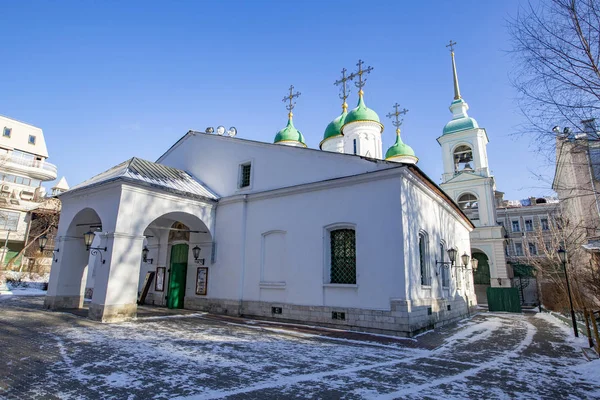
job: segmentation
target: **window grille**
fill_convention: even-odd
[[[330,232],[331,258],[331,263],[330,282],[341,284],[356,284],[356,252],[355,231],[352,229],[338,229]]]
[[[442,286],[445,287],[449,287],[449,272],[450,274],[449,268],[446,268],[446,265],[441,265],[442,275]],[[443,263],[445,256],[445,250],[444,245],[442,242],[440,245],[440,259]]]
[[[241,171],[240,188],[242,188],[250,186],[251,168],[251,164],[245,164],[241,166]]]
[[[421,284],[426,286],[430,285],[430,279],[429,272],[427,266],[427,238],[422,232],[419,236],[419,256],[420,266]]]

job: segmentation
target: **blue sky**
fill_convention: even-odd
[[[517,12],[520,1],[462,1],[459,7],[456,2],[344,1],[273,1],[135,1],[10,2],[2,5],[3,20],[0,113],[43,128],[51,160],[72,186],[133,156],[154,160],[190,129],[203,131],[207,126],[235,126],[242,138],[271,142],[277,131],[286,125],[286,109],[281,100],[292,83],[302,94],[294,111],[295,126],[304,133],[309,147],[317,148],[326,125],[342,111],[334,83],[343,67],[353,71],[359,58],[374,67],[365,87],[366,104],[377,112],[386,128],[383,134],[384,152],[394,141],[394,128],[385,116],[396,101],[410,110],[403,125],[403,141],[412,146],[420,159],[419,166],[438,184],[442,173],[441,150],[436,140],[451,115],[448,108],[453,96],[450,56],[446,45],[450,39],[457,41],[456,56],[462,95],[470,106],[470,113],[489,135],[488,155],[498,188],[511,199],[550,194],[547,183],[534,179],[531,170],[552,176],[553,169],[529,150],[529,138],[512,136],[521,121],[508,75],[512,68],[506,20]],[[352,109],[357,102],[355,89],[348,102]]]

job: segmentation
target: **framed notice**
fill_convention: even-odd
[[[165,274],[166,268],[167,267],[157,267],[156,272],[155,287],[155,291],[160,292],[164,291]]]
[[[209,267],[198,267],[197,269],[196,288],[196,295],[206,295],[207,293],[208,268]]]

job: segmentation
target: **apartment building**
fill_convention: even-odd
[[[29,229],[33,211],[46,199],[46,191],[41,183],[55,180],[57,176],[57,167],[47,161],[48,153],[44,136],[42,129],[4,116],[0,116],[0,254],[5,264],[21,251],[28,241]],[[57,193],[68,189],[67,181],[61,180]],[[12,264],[19,266],[22,260],[14,259]]]

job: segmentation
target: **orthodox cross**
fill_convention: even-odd
[[[451,39],[448,45],[445,46],[448,47],[449,47],[451,52],[453,53],[454,51],[454,47],[457,43],[452,41]]]
[[[449,44],[445,46],[450,48],[452,61],[453,74],[454,90],[454,99],[456,100],[461,99],[460,91],[459,87],[455,61],[454,56],[454,47],[457,43],[450,40]]]
[[[363,69],[363,65],[364,63],[360,58],[357,64],[358,68],[358,72],[352,73],[349,77],[349,79],[353,79],[357,77],[358,77],[358,82],[355,82],[356,87],[360,88],[359,89],[359,96],[362,96],[364,93],[362,89],[364,86],[366,81],[366,77],[364,78],[363,79],[363,74],[367,74],[371,72],[374,68],[370,66]]]
[[[286,108],[289,112],[287,117],[292,118],[293,114],[292,111],[296,104],[296,103],[293,99],[298,97],[302,94],[299,92],[293,93],[294,87],[292,84],[289,89],[289,95],[284,97],[282,101],[284,102],[284,103],[289,101],[289,105],[286,105]]]
[[[343,101],[342,107],[344,112],[346,112],[348,107],[346,100],[348,97],[349,93],[349,89],[346,82],[352,79],[350,76],[346,76],[347,69],[343,68],[341,72],[342,72],[342,78],[334,82],[334,85],[338,86],[341,85],[341,92],[340,97]]]
[[[400,105],[396,102],[393,107],[395,108],[395,112],[391,112],[386,115],[387,117],[391,119],[395,119],[395,121],[392,121],[393,125],[396,126],[396,133],[399,134],[400,132],[400,126],[402,125],[403,119],[400,118],[400,115],[405,115],[409,110],[405,109],[399,110]]]

